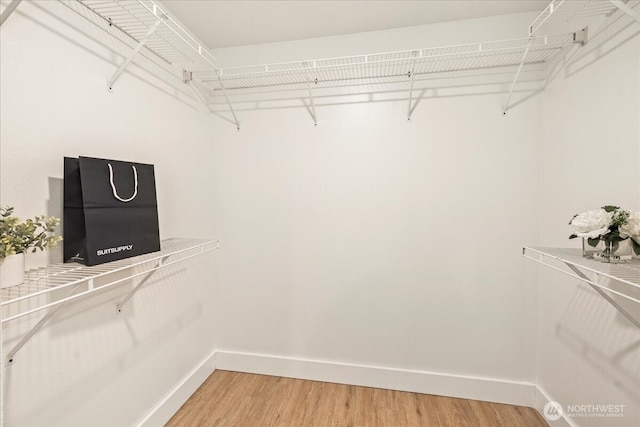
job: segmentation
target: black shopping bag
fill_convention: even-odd
[[[66,262],[79,262],[90,266],[161,250],[160,243],[154,170],[154,165],[85,157],[73,158],[64,157],[64,211],[63,216],[64,258]]]

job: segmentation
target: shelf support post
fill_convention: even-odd
[[[315,104],[313,95],[311,87],[312,83],[309,79],[309,77],[307,73],[305,73],[306,78],[307,82],[307,87],[309,95],[311,108],[311,112],[315,127],[318,123],[315,108]],[[315,79],[313,84],[317,84],[317,79]]]
[[[640,329],[640,321],[634,317],[619,304],[609,295],[604,291],[591,283],[591,280],[580,269],[575,266],[568,263],[565,263],[568,267],[578,275],[587,284],[618,310],[622,314],[631,322],[638,328]]]
[[[151,27],[147,32],[144,37],[140,40],[138,44],[126,59],[120,66],[108,82],[107,86],[110,91],[112,90],[113,86],[117,80],[134,58],[144,45],[154,33],[161,22],[159,18]]]
[[[129,293],[118,303],[116,307],[117,313],[121,313],[123,307],[138,290],[144,285],[164,262],[168,257],[162,257],[158,262],[152,270],[147,273]]]
[[[232,105],[226,92],[224,85],[220,76],[218,76],[219,83],[226,101],[229,107],[235,122],[238,132],[240,129],[240,125]]]
[[[6,358],[6,363],[10,364],[14,361],[14,357],[19,350],[52,318],[58,311],[66,305],[68,301],[66,301],[54,307],[53,307],[33,326],[29,332],[25,334],[13,348],[7,353]],[[76,290],[85,283],[79,283],[78,285],[74,286],[72,290],[71,295],[75,294]],[[92,281],[87,281],[87,286],[92,286]]]
[[[630,7],[622,1],[618,0],[610,0],[610,2],[614,5],[620,10],[631,17],[638,23],[640,23],[640,13]]]
[[[12,0],[7,6],[3,12],[0,16],[0,25],[1,27],[4,23],[15,10],[21,2],[23,0]]]
[[[411,66],[409,72],[410,83],[408,99],[408,103],[407,120],[411,122],[412,108],[412,98],[413,86],[414,78],[415,52],[414,53],[414,58],[411,64]]]

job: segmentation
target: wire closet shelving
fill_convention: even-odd
[[[568,23],[598,17],[610,17],[615,14],[627,14],[640,23],[639,0],[552,0],[529,27],[529,38],[514,40],[505,40],[373,54],[221,69],[207,48],[194,37],[153,0],[60,0],[65,4],[121,40],[126,40],[133,49],[106,84],[110,90],[137,54],[144,52],[181,71],[183,82],[189,83],[200,100],[210,109],[211,99],[222,96],[239,130],[239,122],[229,95],[246,93],[246,89],[269,88],[274,91],[306,90],[308,95],[314,121],[317,125],[313,90],[341,85],[357,85],[364,81],[405,83],[409,105],[407,119],[411,118],[414,80],[427,80],[432,76],[476,70],[502,70],[514,74],[503,109],[504,114],[513,106],[512,97],[522,74],[533,67],[543,68],[545,72],[538,78],[544,88],[557,73],[553,73],[570,50],[587,42],[587,32],[571,27]],[[545,31],[559,24],[565,34],[544,35]],[[21,0],[13,0],[2,15],[4,21]]]
[[[1,323],[4,324],[29,315],[43,311],[47,311],[26,335],[6,354],[7,363],[13,362],[14,356],[56,312],[68,303],[93,295],[119,285],[130,283],[132,279],[141,279],[115,307],[119,313],[135,293],[158,271],[219,248],[219,241],[215,240],[174,238],[162,240],[161,251],[94,266],[86,266],[76,263],[60,263],[28,271],[22,284],[0,289],[0,297]]]
[[[635,259],[622,263],[606,263],[586,258],[580,249],[523,247],[522,253],[524,257],[557,271],[584,282],[611,304],[633,324],[640,329],[640,316],[635,315],[620,302],[624,301],[640,305],[640,259]],[[634,313],[640,313],[640,310],[635,310]]]
[[[391,82],[405,84],[409,103],[408,120],[412,111],[414,81],[428,80],[432,77],[476,70],[500,70],[512,75],[503,109],[503,114],[516,104],[511,100],[525,72],[544,70],[534,78],[545,87],[553,79],[569,51],[587,43],[587,31],[575,27],[576,22],[581,25],[591,19],[626,14],[640,23],[639,0],[552,0],[528,28],[528,38],[484,42],[334,58],[329,58],[231,68],[222,68],[204,45],[157,3],[152,0],[59,0],[81,15],[131,46],[131,51],[106,84],[110,90],[138,53],[154,57],[178,70],[184,83],[188,83],[201,101],[211,109],[211,99],[224,99],[238,129],[240,124],[229,96],[246,94],[249,89],[269,88],[273,92],[303,90],[309,98],[312,115],[316,124],[314,90],[336,87],[356,86],[364,82]],[[5,10],[9,15],[21,0],[13,0]]]
[[[502,70],[513,75],[502,110],[504,114],[513,106],[512,97],[524,72],[544,69],[536,78],[545,87],[557,73],[553,71],[562,66],[562,60],[571,50],[587,43],[587,30],[572,27],[571,22],[579,22],[598,17],[626,14],[640,22],[640,15],[637,9],[640,0],[552,0],[549,4],[529,26],[529,37],[521,39],[492,41],[449,46],[334,58],[319,59],[231,68],[221,68],[205,46],[152,0],[64,0],[65,4],[77,11],[79,5],[95,16],[82,15],[100,25],[108,25],[111,32],[134,42],[133,50],[108,81],[110,90],[127,66],[140,51],[154,55],[181,72],[182,80],[190,84],[200,100],[210,109],[211,100],[220,97],[225,101],[238,129],[240,124],[229,96],[246,94],[249,89],[268,88],[273,91],[304,90],[308,96],[314,123],[317,123],[313,91],[329,87],[357,85],[364,81],[405,83],[409,106],[407,119],[411,118],[414,80],[428,80],[431,76],[479,70]],[[558,32],[545,35],[553,28],[561,28]]]

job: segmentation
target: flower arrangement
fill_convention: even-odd
[[[23,253],[32,248],[32,252],[48,248],[55,247],[62,239],[62,237],[53,235],[54,228],[59,224],[60,220],[54,217],[40,216],[22,221],[17,217],[13,215],[14,207],[7,207],[5,208],[0,208],[0,259],[13,255]]]
[[[569,224],[574,227],[574,231],[569,237],[570,239],[581,237],[585,239],[591,247],[596,247],[600,241],[604,241],[607,246],[616,250],[620,242],[629,239],[635,255],[640,255],[640,212],[633,212],[621,209],[620,207],[607,205],[598,210],[593,210],[584,212],[573,217]]]

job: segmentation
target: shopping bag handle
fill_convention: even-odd
[[[132,165],[133,172],[135,185],[134,193],[130,198],[126,199],[121,198],[118,194],[113,180],[113,169],[110,163],[108,163],[109,170],[110,176],[110,182],[114,197],[118,200],[122,202],[129,202],[133,200],[137,196],[138,188],[138,179],[136,167]]]

